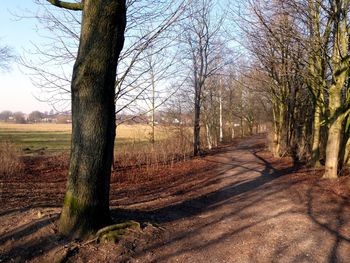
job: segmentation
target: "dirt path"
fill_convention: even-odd
[[[171,211],[178,216],[163,225],[169,232],[167,236],[160,241],[154,243],[135,257],[135,262],[315,262],[350,262],[350,214],[349,197],[322,189],[322,185],[305,180],[305,176],[313,176],[304,174],[290,177],[293,167],[284,168],[277,170],[259,154],[258,144],[264,140],[254,138],[243,142],[226,152],[212,157],[211,161],[220,163],[215,185],[216,191],[167,208],[167,215]]]
[[[117,246],[113,245],[90,244],[79,248],[70,255],[67,262],[235,262],[350,262],[350,182],[349,177],[333,181],[318,180],[322,172],[294,166],[289,159],[274,159],[264,148],[264,137],[260,136],[244,140],[237,145],[223,149],[218,153],[182,164],[196,173],[178,177],[170,177],[152,184],[131,186],[117,189],[112,187],[121,183],[112,182],[111,204],[119,206],[112,209],[112,215],[117,219],[134,219],[146,226],[148,222],[161,226],[154,231],[144,228],[143,233],[132,240]],[[42,194],[42,200],[36,195],[31,199],[28,192],[22,199],[35,200],[40,206],[33,205],[29,208],[7,210],[0,213],[0,262],[49,262],[56,257],[57,252],[71,246],[72,242],[63,239],[57,235],[56,221],[60,210],[61,199],[56,197],[58,203],[52,202],[54,196]],[[208,161],[207,170],[195,170],[191,165],[202,164]],[[53,176],[50,194],[57,180],[62,185],[63,179]],[[62,196],[62,191],[56,195]],[[39,188],[39,184],[33,186]]]

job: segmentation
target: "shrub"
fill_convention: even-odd
[[[192,155],[192,137],[187,131],[181,130],[168,130],[169,137],[152,143],[137,141],[131,144],[128,144],[118,147],[115,153],[115,168],[120,169],[132,168],[149,169],[158,168],[159,165],[173,164],[174,162],[184,160]]]
[[[20,151],[11,143],[6,141],[0,143],[0,175],[2,176],[6,176],[13,175],[13,174],[21,172],[23,169],[23,164],[20,158]]]

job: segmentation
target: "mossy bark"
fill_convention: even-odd
[[[338,167],[340,158],[339,158],[341,142],[343,130],[343,123],[344,115],[341,111],[342,99],[342,88],[345,82],[346,74],[346,70],[340,74],[336,76],[335,83],[331,85],[329,92],[329,105],[330,119],[328,136],[326,148],[326,155],[325,172],[323,178],[333,179],[338,177]]]
[[[348,166],[350,165],[349,160],[350,162],[350,138],[347,138],[346,144],[345,144],[344,148],[344,152],[343,165],[347,165]]]
[[[71,87],[72,101],[72,135],[70,163],[66,194],[59,224],[61,234],[77,237],[86,237],[102,227],[111,223],[109,208],[109,189],[111,169],[113,158],[115,131],[115,83],[117,62],[124,43],[124,35],[126,20],[125,0],[109,0],[103,1],[85,0],[84,3],[81,32],[78,55],[74,67]]]
[[[118,242],[123,236],[129,228],[140,228],[140,224],[138,222],[132,221],[128,221],[123,223],[111,225],[101,229],[96,233],[97,239],[100,242]]]
[[[331,85],[329,92],[329,105],[330,119],[328,135],[327,143],[326,148],[326,155],[325,172],[322,178],[332,179],[338,177],[338,167],[340,158],[339,158],[341,142],[343,129],[342,125],[343,123],[343,115],[340,110],[342,102],[342,88],[345,81],[345,75],[338,75],[335,83]]]
[[[330,115],[328,139],[326,149],[326,157],[325,172],[323,178],[337,178],[339,161],[344,158],[339,157],[340,152],[340,148],[343,130],[344,110],[342,107],[343,99],[343,88],[346,81],[350,61],[349,46],[349,38],[347,18],[343,16],[349,12],[349,5],[347,1],[340,1],[334,11],[334,20],[332,40],[332,84],[329,89],[329,111]]]
[[[332,31],[332,21],[333,17],[330,16],[323,21],[322,22],[320,16],[322,8],[321,2],[308,0],[308,5],[309,14],[310,46],[309,67],[310,81],[310,89],[315,101],[314,106],[315,107],[314,116],[313,131],[312,136],[313,136],[311,152],[311,164],[316,167],[321,165],[320,162],[320,146],[325,144],[321,140],[321,113],[325,115],[326,101],[325,103],[324,93],[328,90],[327,81],[328,53],[330,42],[331,44],[330,38]]]
[[[327,142],[326,151],[326,155],[325,172],[322,178],[333,179],[338,177],[338,173],[339,155],[341,138],[342,124],[342,120],[341,118],[337,118],[332,124],[329,129],[329,133]]]

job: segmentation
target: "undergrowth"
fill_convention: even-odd
[[[13,144],[9,142],[5,141],[6,142],[0,142],[0,173],[1,177],[10,176],[16,173],[18,173],[22,171],[24,167],[20,157],[20,152],[17,147]]]

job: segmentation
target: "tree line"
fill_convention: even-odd
[[[295,1],[250,1],[246,3],[250,15],[245,17],[245,33],[249,42],[249,49],[255,61],[254,67],[263,75],[258,80],[263,83],[268,94],[273,115],[273,151],[276,156],[288,154],[298,161],[305,161],[314,166],[325,165],[324,178],[336,178],[349,160],[349,62],[349,1],[323,1],[319,0]]]
[[[70,112],[65,112],[55,113],[52,109],[50,112],[44,111],[46,112],[37,111],[33,111],[28,114],[18,111],[14,112],[6,110],[1,112],[0,113],[0,121],[5,122],[9,122],[22,124],[27,123],[39,123],[43,122],[50,123],[70,123],[71,119],[71,115]]]

